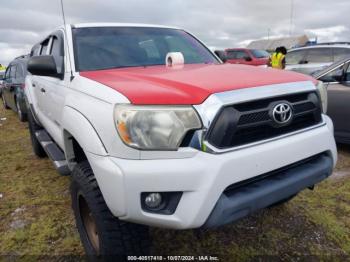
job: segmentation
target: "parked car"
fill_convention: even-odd
[[[312,75],[317,79],[323,81],[327,87],[328,91],[328,114],[334,122],[335,133],[335,137],[337,142],[350,144],[350,76],[350,56],[340,61],[335,63],[329,67]]]
[[[34,153],[39,157],[49,156],[60,174],[71,175],[71,194],[73,211],[84,248],[89,255],[128,255],[147,254],[150,244],[148,226],[178,229],[186,229],[203,227],[210,228],[233,222],[258,210],[290,199],[302,190],[312,187],[329,176],[337,160],[337,153],[331,119],[323,113],[327,94],[322,84],[311,77],[291,72],[238,65],[224,64],[202,43],[182,29],[163,26],[97,23],[68,25],[51,33],[33,48],[29,62],[25,89],[28,105],[29,129]]]
[[[252,49],[242,48],[232,48],[230,49],[226,49],[227,63],[236,64],[243,64],[257,66],[267,66],[269,61],[270,54],[267,51],[263,50]]]
[[[2,95],[1,93],[4,109],[11,109],[16,112],[17,112],[19,119],[23,122],[27,120],[27,110],[24,96],[25,78],[27,74],[27,67],[28,55],[18,57],[11,62],[7,68],[3,81],[2,88]]]
[[[340,60],[350,55],[350,43],[328,43],[324,44],[321,44],[293,49],[289,51],[286,56],[286,69],[306,74],[311,74],[317,71],[323,70],[335,62]]]
[[[1,97],[3,85],[3,81],[5,74],[6,70],[0,70],[0,95]]]

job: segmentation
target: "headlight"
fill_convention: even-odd
[[[326,86],[324,85],[322,81],[319,81],[316,86],[321,100],[322,106],[322,110],[325,115],[327,113],[328,103],[328,95]]]
[[[197,114],[193,108],[189,106],[138,106],[122,104],[115,106],[114,115],[115,123],[119,134],[124,143],[135,148],[147,150],[176,150],[180,145],[184,137],[189,130],[200,129],[202,125],[200,120]]]

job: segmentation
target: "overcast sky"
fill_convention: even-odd
[[[90,22],[128,22],[160,24],[178,26],[192,32],[212,48],[222,48],[246,45],[249,41],[266,37],[270,28],[270,36],[279,36],[290,35],[291,0],[154,0],[64,0],[67,23]],[[7,64],[15,57],[29,52],[31,46],[62,23],[60,0],[2,0],[0,10],[0,63]],[[349,17],[350,5],[350,0],[294,0],[292,34],[297,35],[306,33],[311,38],[317,36],[319,41],[350,41],[350,21]]]

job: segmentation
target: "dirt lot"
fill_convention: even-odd
[[[252,260],[270,260],[277,257],[284,260],[317,260],[321,259],[332,260],[336,257],[341,261],[345,255],[350,261],[350,147],[340,146],[340,156],[336,172],[332,177],[318,186],[312,191],[307,190],[287,204],[260,212],[237,223],[214,231],[174,231],[155,229],[151,231],[154,243],[153,254],[192,255],[217,255],[223,261]],[[32,153],[28,133],[27,124],[20,123],[13,112],[0,108],[0,251],[0,255],[79,255],[84,253],[79,240],[70,206],[69,177],[59,177],[49,160],[36,158]]]

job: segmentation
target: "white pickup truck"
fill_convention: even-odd
[[[181,229],[217,227],[237,220],[263,208],[288,200],[302,190],[312,187],[330,175],[337,160],[332,121],[325,114],[327,106],[327,93],[322,83],[298,73],[239,65],[225,64],[200,41],[184,30],[170,27],[128,24],[76,24],[59,28],[33,47],[28,65],[29,75],[26,79],[26,97],[29,115],[29,126],[34,153],[39,157],[49,156],[60,174],[72,176],[71,190],[72,204],[78,229],[87,254],[104,255],[147,254],[150,246],[148,226]]]

